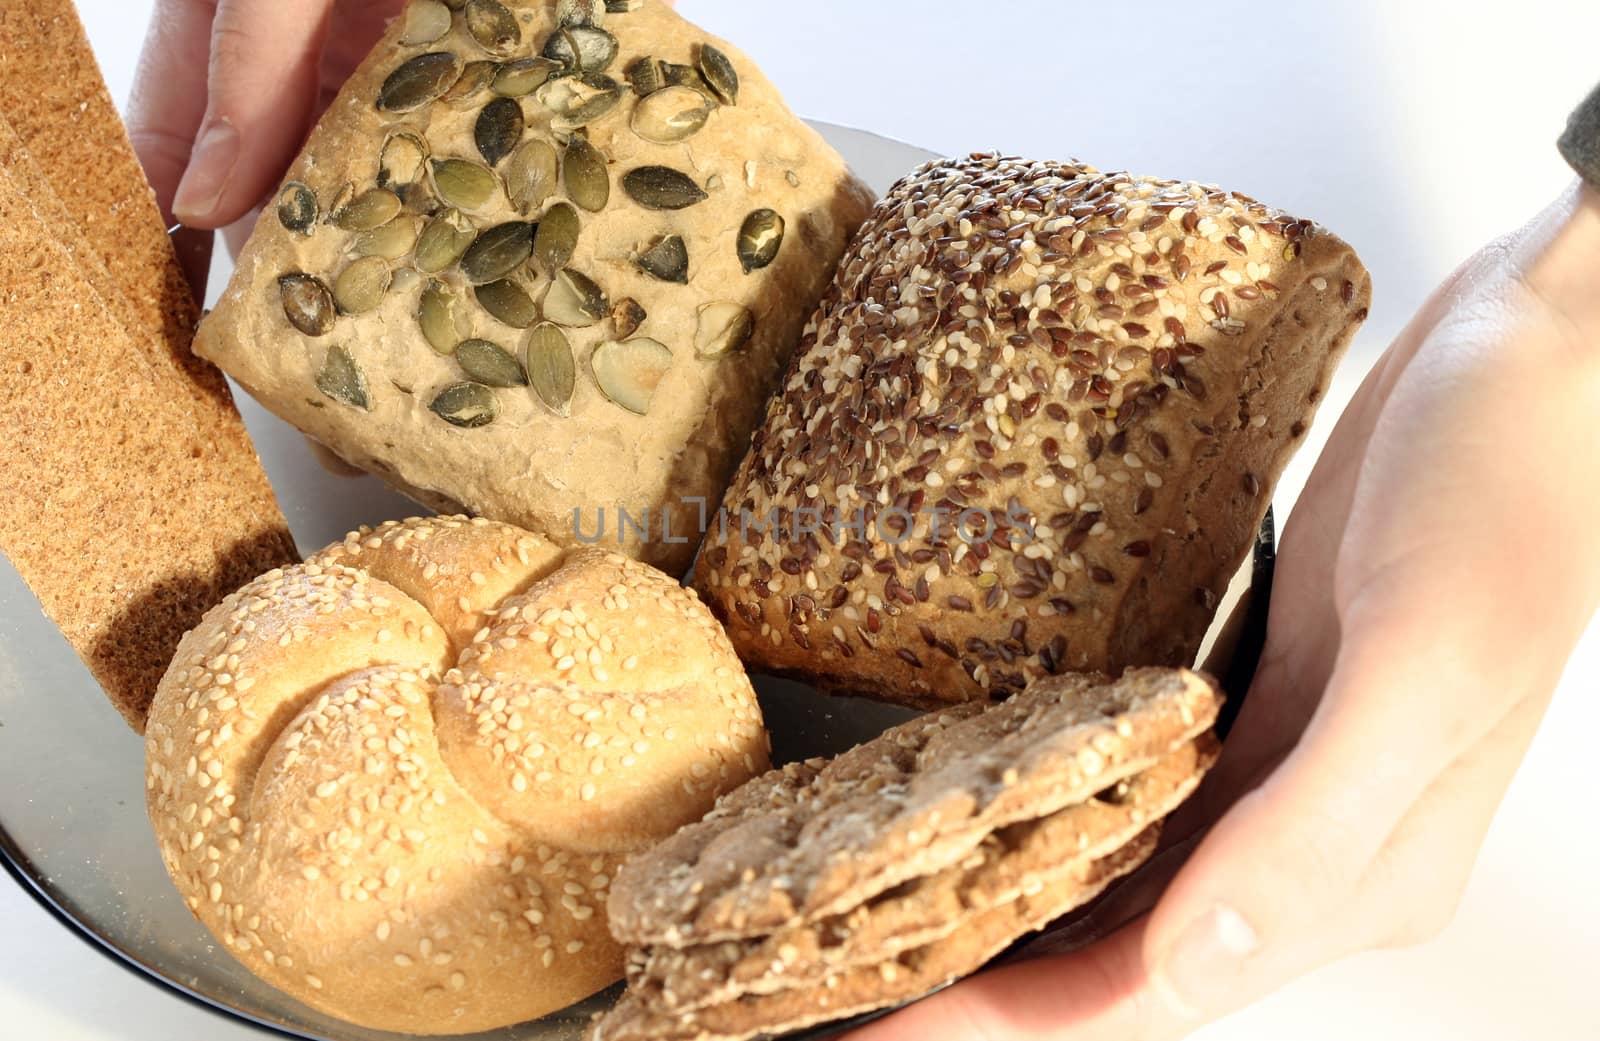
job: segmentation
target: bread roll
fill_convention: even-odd
[[[871,195],[830,147],[786,108],[777,92],[749,59],[653,0],[610,14],[598,0],[481,0],[454,14],[432,0],[413,3],[344,88],[290,170],[281,206],[268,205],[217,308],[201,326],[196,349],[246,386],[264,405],[343,457],[438,510],[456,508],[525,526],[569,545],[600,530],[606,543],[679,575],[690,565],[705,504],[719,498],[845,245],[871,206]]]
[[[1350,247],[1324,228],[1215,187],[1098,171],[1082,164],[979,157],[928,164],[896,185],[855,240],[731,489],[699,562],[696,583],[749,665],[920,707],[1002,696],[1045,674],[1191,663],[1227,584],[1248,551],[1278,475],[1305,433],[1336,362],[1367,312],[1371,280]]]
[[[223,602],[185,639],[152,707],[147,733],[147,802],[164,861],[193,913],[252,971],[311,1006],[366,1027],[416,1033],[466,1033],[531,1019],[588,995],[622,975],[622,951],[608,936],[604,912],[609,883],[622,859],[702,815],[720,794],[767,768],[767,743],[754,693],[719,627],[693,594],[647,566],[595,549],[568,551],[504,524],[453,518],[410,521],[358,532],[301,565],[268,573]]]

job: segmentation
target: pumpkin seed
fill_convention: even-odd
[[[431,166],[434,190],[445,204],[463,210],[476,211],[489,204],[499,186],[495,173],[487,167],[469,160],[452,158],[432,161]]]
[[[390,136],[385,142],[380,154],[377,181],[379,187],[397,191],[416,182],[423,175],[428,153],[426,143],[418,135],[408,132],[398,132]]]
[[[608,399],[631,412],[641,415],[646,414],[656,389],[670,368],[672,357],[670,351],[658,341],[645,337],[622,341],[605,341],[594,349],[590,362],[596,384]]]
[[[361,232],[355,239],[353,251],[357,256],[376,256],[392,261],[397,261],[410,253],[418,241],[418,217],[401,217],[379,227]]]
[[[468,331],[469,324],[457,297],[446,283],[437,279],[430,279],[421,296],[417,316],[422,333],[433,350],[442,355],[452,353]]]
[[[605,30],[591,26],[574,25],[560,28],[547,39],[541,52],[542,56],[559,62],[568,68],[578,72],[599,72],[607,68],[616,58],[619,49],[617,39]]]
[[[345,231],[365,231],[383,226],[397,216],[402,208],[402,202],[396,194],[384,188],[373,188],[361,194],[333,215],[333,223]]]
[[[763,208],[751,212],[744,221],[737,239],[737,255],[746,274],[767,267],[776,257],[782,245],[785,229],[785,219],[774,210]]]
[[[377,107],[383,111],[404,112],[420,108],[439,97],[456,82],[462,72],[462,61],[457,55],[447,52],[429,52],[412,58],[400,65],[387,77],[378,94]]]
[[[534,225],[527,222],[507,222],[493,227],[480,234],[461,259],[460,264],[461,270],[472,284],[479,285],[504,278],[529,258],[532,248]]]
[[[712,100],[716,100],[715,94],[698,69],[694,66],[661,61],[659,65],[659,73],[663,84],[667,86],[686,86],[697,90]]]
[[[583,136],[574,134],[567,143],[562,166],[563,181],[567,196],[580,207],[591,212],[597,212],[603,209],[609,200],[610,192],[609,173],[604,155]]]
[[[424,273],[437,274],[459,261],[476,238],[476,228],[459,210],[452,208],[443,211],[430,219],[417,240],[415,261],[417,268]]]
[[[571,130],[594,121],[616,107],[622,96],[622,87],[610,77],[602,74],[587,74],[581,77],[563,76],[549,81],[537,90],[537,99],[557,117],[552,123],[556,130]]]
[[[334,193],[331,205],[327,209],[326,221],[330,224],[334,223],[336,218],[344,209],[354,196],[354,186],[349,182],[345,182]]]
[[[590,26],[599,27],[603,25],[607,7],[603,0],[558,0],[556,7],[556,23],[558,27],[577,26]]]
[[[413,267],[399,267],[392,272],[391,283],[391,292],[408,293],[421,283],[422,277]]]
[[[467,429],[483,427],[493,422],[498,416],[498,403],[491,389],[479,383],[462,382],[450,385],[437,394],[429,404],[429,409],[446,422],[454,426]]]
[[[342,314],[361,314],[375,309],[380,305],[391,284],[391,274],[388,262],[380,256],[370,256],[351,262],[336,279],[333,288],[333,298]]]
[[[721,101],[729,105],[736,105],[739,88],[739,79],[731,62],[723,52],[708,43],[701,43],[697,65],[700,73],[706,83]]]
[[[458,78],[439,99],[444,102],[453,106],[462,107],[471,102],[480,94],[498,80],[502,67],[499,63],[489,60],[476,60],[467,64]]]
[[[521,214],[528,214],[541,206],[554,191],[557,183],[559,159],[554,149],[548,142],[536,139],[524,143],[512,155],[505,168],[506,190],[512,204]]]
[[[785,170],[785,179],[790,186],[796,188],[800,187],[801,182],[799,177],[795,171],[791,170]]]
[[[643,99],[666,85],[659,65],[655,59],[647,56],[635,61],[626,71],[626,75],[633,90]]]
[[[518,102],[512,99],[500,97],[490,101],[481,111],[474,126],[474,139],[480,153],[490,167],[495,166],[516,147],[523,134],[525,122],[523,112]]]
[[[706,194],[691,178],[671,168],[663,166],[643,166],[630,171],[623,177],[623,186],[628,195],[641,206],[654,210],[679,210],[695,204],[707,198]]]
[[[700,307],[698,311],[698,324],[695,342],[697,354],[703,357],[716,357],[740,350],[749,342],[754,331],[754,317],[747,307],[731,301],[717,301]]]
[[[575,250],[580,230],[580,223],[577,211],[570,204],[557,202],[540,219],[534,238],[533,254],[545,271],[552,274],[567,265]]]
[[[546,319],[568,327],[586,327],[596,324],[608,314],[610,307],[606,294],[594,281],[575,269],[565,268],[556,274],[544,300],[543,311]]]
[[[617,339],[624,340],[632,336],[646,320],[648,312],[633,298],[625,298],[615,304],[611,313],[614,334]]]
[[[609,13],[626,13],[634,11],[641,7],[643,0],[604,0],[605,10]]]
[[[519,329],[525,329],[533,325],[538,319],[538,310],[531,296],[518,284],[507,278],[477,286],[475,292],[478,303],[494,318],[504,324]]]
[[[527,385],[527,379],[520,365],[510,353],[493,342],[482,339],[468,339],[461,342],[454,353],[455,359],[465,373],[475,381],[490,387],[505,388]]]
[[[287,182],[279,193],[277,208],[278,219],[286,230],[304,235],[310,235],[319,217],[319,211],[316,196],[310,187],[300,182]]]
[[[565,335],[556,325],[546,322],[535,327],[529,337],[526,352],[526,371],[530,385],[543,403],[560,416],[568,416],[576,380],[576,366],[570,345]]]
[[[681,236],[669,235],[659,240],[636,258],[635,263],[641,270],[662,281],[678,284],[687,284],[688,255],[685,243]]]
[[[450,8],[437,0],[411,0],[404,14],[404,28],[399,41],[407,46],[431,44],[440,39],[449,32],[452,24],[452,14]]]
[[[485,51],[498,56],[505,56],[515,50],[522,40],[521,29],[514,15],[498,0],[467,0],[464,10],[464,18],[469,34]]]
[[[533,57],[510,62],[500,67],[493,78],[492,88],[496,94],[507,97],[522,97],[532,93],[546,82],[554,72],[562,68],[561,63],[542,57]]]
[[[283,309],[288,320],[294,327],[307,336],[318,337],[331,331],[336,320],[334,300],[328,286],[315,276],[297,272],[280,276],[278,282]]]
[[[370,404],[366,380],[360,368],[344,346],[336,345],[329,348],[314,383],[321,393],[333,400],[363,410],[369,410]]]
[[[673,86],[658,90],[645,97],[635,106],[629,125],[638,136],[653,143],[668,144],[687,139],[704,127],[714,106],[703,94],[689,87]]]

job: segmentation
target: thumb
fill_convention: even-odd
[[[299,146],[312,115],[318,89],[320,53],[332,0],[281,0],[263,4],[248,0],[219,0],[211,27],[207,102],[188,163],[172,202],[173,213],[187,225],[207,229],[221,228],[242,216],[274,187]]]

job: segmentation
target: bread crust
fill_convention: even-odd
[[[9,222],[0,282],[6,285],[8,322],[0,340],[7,392],[0,403],[0,430],[6,442],[0,546],[132,728],[142,730],[148,703],[181,637],[216,602],[258,573],[298,560],[289,531],[220,371],[189,352],[198,312],[144,175],[101,78],[73,6],[68,0],[44,0],[0,9],[0,160]]]
[[[193,913],[250,970],[312,1007],[373,1029],[435,1034],[470,1033],[528,1020],[566,1006],[621,977],[623,955],[606,930],[605,895],[624,857],[705,813],[717,796],[767,767],[767,740],[752,688],[719,627],[691,592],[646,565],[595,549],[566,550],[505,524],[458,517],[408,521],[360,531],[300,565],[264,575],[221,603],[184,642],[156,697],[146,735],[148,808],[166,866]]]
[[[453,357],[435,352],[421,336],[416,317],[422,284],[389,292],[381,306],[366,315],[339,317],[327,336],[308,337],[287,322],[277,281],[281,274],[306,271],[330,281],[348,262],[352,235],[323,222],[308,236],[286,230],[269,205],[246,247],[227,292],[200,329],[197,350],[223,367],[268,408],[350,462],[434,508],[451,506],[518,524],[570,545],[590,538],[680,575],[690,566],[706,504],[718,500],[840,254],[871,206],[872,195],[819,136],[786,109],[774,88],[742,52],[694,27],[657,0],[647,0],[635,11],[608,15],[604,27],[618,39],[621,51],[604,73],[622,84],[624,100],[588,127],[588,141],[609,159],[610,199],[600,212],[581,211],[577,251],[567,264],[600,284],[613,304],[632,298],[648,316],[632,336],[654,338],[673,356],[643,416],[606,399],[592,373],[591,354],[601,341],[618,337],[614,321],[564,330],[576,357],[576,387],[568,416],[559,415],[525,387],[496,391],[499,414],[488,426],[461,430],[442,421],[427,406],[444,387],[467,378]],[[373,101],[400,62],[425,52],[449,52],[470,61],[482,59],[458,17],[449,35],[427,45],[403,46],[401,18],[341,91],[287,176],[312,188],[325,208],[347,181],[358,191],[375,185],[380,147],[393,131],[424,136],[433,157],[482,160],[473,133],[488,92],[459,107],[440,102],[409,113],[384,113]],[[707,44],[723,50],[739,73],[738,104],[717,107],[701,131],[676,144],[651,144],[629,129],[640,99],[629,88],[623,72],[645,55],[689,65]],[[679,211],[645,210],[623,190],[624,175],[649,164],[670,166],[706,189],[709,198]],[[699,357],[696,342],[702,308],[722,300],[737,303],[754,313],[754,334],[745,348],[719,357]],[[772,265],[746,273],[735,246],[745,216],[759,208],[775,208],[787,222],[783,243]],[[366,410],[332,402],[314,389],[317,375],[332,345],[345,347],[364,372],[371,401]],[[530,333],[499,323],[473,302],[472,290],[454,270],[443,277],[471,317],[467,336],[488,339],[521,359]],[[685,285],[653,278],[636,267],[639,254],[669,233],[683,237],[689,256]],[[535,54],[554,26],[552,1],[511,3],[522,28],[522,54]],[[505,221],[538,219],[545,206],[569,199],[560,188],[539,210],[522,215],[503,196],[470,217],[480,230]],[[549,113],[533,96],[519,99],[528,128],[520,140],[553,140]],[[551,282],[549,272],[529,264],[511,276],[538,302]],[[649,533],[622,525],[622,509]]]
[[[1046,674],[1191,663],[1228,582],[1248,551],[1278,475],[1303,437],[1335,365],[1367,311],[1371,281],[1350,247],[1325,229],[1220,188],[1095,171],[1091,166],[981,156],[926,164],[891,190],[855,241],[723,503],[724,526],[712,532],[698,562],[695,582],[752,668],[808,679],[821,687],[925,707],[1005,695]],[[803,522],[820,516],[837,522],[808,537]],[[742,520],[778,521],[769,533]]]

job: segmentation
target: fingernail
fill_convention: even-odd
[[[175,216],[186,223],[205,222],[215,212],[232,176],[240,152],[240,138],[237,129],[225,117],[209,121],[202,130],[174,197],[173,208]]]
[[[1180,1013],[1195,1019],[1209,1010],[1225,1006],[1243,971],[1246,961],[1258,949],[1259,939],[1255,931],[1241,915],[1229,908],[1219,906],[1204,914],[1184,929],[1156,967],[1153,981]]]

